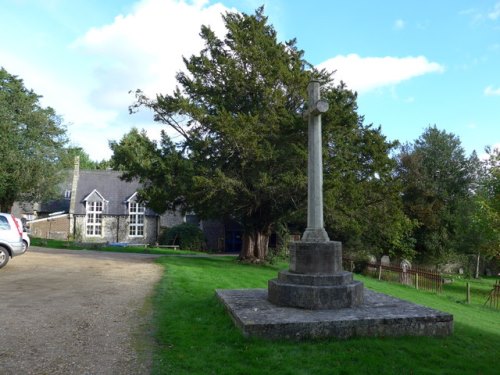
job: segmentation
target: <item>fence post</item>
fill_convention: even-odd
[[[466,300],[467,304],[470,304],[471,295],[470,284],[468,281],[466,284],[467,289],[467,293]]]
[[[415,275],[415,287],[418,291],[419,287],[419,281],[418,272],[416,272]]]
[[[379,265],[378,279],[380,282],[381,278],[382,270],[382,265]]]

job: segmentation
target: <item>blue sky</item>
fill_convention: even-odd
[[[381,125],[383,133],[391,140],[412,141],[419,137],[427,126],[433,125],[459,136],[467,153],[475,150],[481,155],[485,146],[500,146],[500,0],[377,0],[268,0],[183,1],[175,0],[79,0],[0,0],[0,66],[24,79],[26,86],[43,96],[42,105],[51,106],[64,118],[72,144],[83,147],[96,160],[111,157],[108,140],[118,140],[133,126],[146,129],[151,138],[158,137],[162,125],[153,123],[151,114],[146,111],[130,116],[127,111],[134,98],[127,92],[140,88],[149,94],[170,93],[175,85],[174,73],[184,68],[180,57],[198,53],[202,46],[198,35],[201,24],[208,24],[221,36],[223,30],[220,14],[230,9],[250,13],[262,4],[281,41],[296,38],[309,63],[336,71],[336,81],[342,80],[358,94],[359,113],[365,116],[365,123]]]

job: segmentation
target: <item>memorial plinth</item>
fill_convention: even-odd
[[[268,291],[264,289],[246,289],[244,290],[216,290],[216,296],[224,304],[235,324],[246,337],[258,337],[273,340],[302,340],[332,338],[339,339],[347,339],[355,337],[433,336],[446,336],[453,334],[453,315],[422,306],[369,290],[364,291],[363,303],[357,307],[326,310],[311,310],[299,308],[277,306],[268,301]]]

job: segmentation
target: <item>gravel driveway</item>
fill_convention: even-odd
[[[149,374],[152,342],[149,336],[151,312],[148,297],[152,293],[154,285],[161,278],[162,268],[153,263],[154,255],[111,253],[87,251],[53,250],[32,247],[27,254],[12,259],[6,267],[0,270],[0,374],[138,374]]]

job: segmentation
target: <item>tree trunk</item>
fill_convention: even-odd
[[[1,203],[0,201],[0,212],[9,213],[11,212],[11,209],[13,205],[13,203],[11,202],[2,201]]]
[[[267,255],[270,233],[269,229],[259,230],[250,230],[245,231],[243,235],[243,243],[239,258],[240,260],[259,261],[264,261]]]
[[[475,274],[475,278],[478,279],[479,277],[480,258],[480,252],[478,252],[477,256],[476,267]]]

